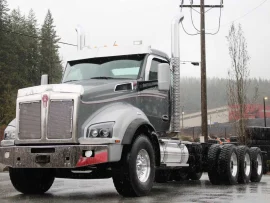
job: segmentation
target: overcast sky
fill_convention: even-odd
[[[61,41],[76,44],[76,35],[75,28],[78,23],[86,30],[86,41],[87,45],[95,46],[112,45],[116,41],[119,46],[132,45],[134,40],[142,40],[144,45],[151,45],[151,47],[162,50],[170,55],[170,23],[172,18],[180,12],[179,5],[181,0],[75,0],[7,0],[10,8],[20,8],[22,12],[27,14],[31,7],[35,12],[40,26],[42,24],[48,9],[50,9],[54,17],[57,33],[61,37]],[[234,23],[242,23],[248,45],[248,50],[251,57],[250,63],[251,77],[258,77],[270,79],[270,0],[267,1],[259,8]],[[206,38],[207,62],[207,77],[227,77],[227,73],[230,63],[226,38],[231,22],[247,13],[265,0],[224,0],[224,8],[222,9],[221,26],[220,31],[216,36],[208,35]],[[192,61],[200,61],[200,36],[186,36],[181,27],[181,60]],[[206,13],[206,27],[208,32],[215,32],[218,27],[218,22],[220,11],[219,9],[213,9]],[[181,75],[200,77],[200,68],[198,67],[186,64],[182,66]],[[61,45],[60,51],[60,55],[65,62],[77,48]],[[184,25],[187,30],[192,33],[196,32],[192,26],[190,18],[190,10],[186,7],[183,11],[185,16]],[[193,11],[194,23],[199,29],[199,14]],[[219,4],[220,0],[205,0],[205,4]],[[194,4],[198,4],[200,0],[193,0]],[[189,4],[189,0],[185,0],[185,4]]]

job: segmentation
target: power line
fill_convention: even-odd
[[[222,25],[220,26],[222,27],[226,25],[230,24],[243,18],[252,13],[260,7],[265,3],[267,3],[265,2],[269,0],[264,0],[264,1],[260,3],[260,4],[249,11],[243,15],[235,19],[234,20],[229,22]]]
[[[187,35],[194,36],[201,34],[199,33],[188,33],[185,29],[183,23],[181,22],[182,27],[184,31]]]
[[[21,33],[14,31],[2,29],[0,29],[1,32],[4,32],[18,35],[27,37],[32,38],[43,40],[50,41],[51,43],[51,40],[50,39],[46,39],[41,37],[29,35],[24,33]],[[77,45],[73,44],[60,41],[56,43],[72,46],[77,47]]]
[[[201,34],[197,32],[198,33],[188,33],[184,27],[183,23],[181,21],[181,25],[184,31],[187,35],[194,36]],[[181,11],[182,13],[183,5],[184,1],[182,0],[180,7],[181,7]]]
[[[221,13],[222,6],[221,8],[222,4],[222,0],[220,2],[220,9],[219,22],[218,29],[217,31],[213,33],[205,32],[205,34],[211,35],[215,35],[219,32],[221,25],[221,15],[222,11]],[[192,7],[192,1],[190,0],[190,12],[192,24],[195,30],[199,33],[200,33],[199,29],[197,29],[194,23],[193,18],[192,10],[198,11],[196,10]],[[214,7],[212,7],[205,12],[203,13],[205,13],[212,9]]]

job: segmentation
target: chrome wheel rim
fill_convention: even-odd
[[[257,157],[257,165],[258,163],[257,171],[258,175],[261,175],[262,171],[262,158],[260,154],[258,154]]]
[[[238,169],[238,163],[237,156],[235,152],[233,152],[231,156],[230,165],[231,172],[232,176],[234,176],[235,177],[237,173]]]
[[[137,156],[136,163],[136,168],[137,176],[140,182],[146,182],[148,179],[150,175],[150,159],[147,151],[143,149],[141,149],[138,154]]]
[[[245,155],[244,164],[244,171],[246,176],[249,176],[251,169],[251,161],[250,156],[247,152]]]

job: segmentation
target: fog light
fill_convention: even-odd
[[[85,151],[85,157],[89,158],[90,157],[94,154],[93,153],[92,151]]]
[[[97,129],[93,129],[91,132],[91,136],[93,137],[97,137],[98,135],[99,134]]]
[[[4,156],[7,160],[10,156],[10,152],[5,152]]]

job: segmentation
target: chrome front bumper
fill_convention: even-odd
[[[17,168],[74,168],[110,162],[119,161],[115,154],[116,153],[121,155],[122,149],[122,145],[56,145],[54,146],[20,146],[4,147],[0,147],[0,163],[10,167]],[[88,155],[91,154],[91,157],[86,157],[84,153],[89,150]]]

